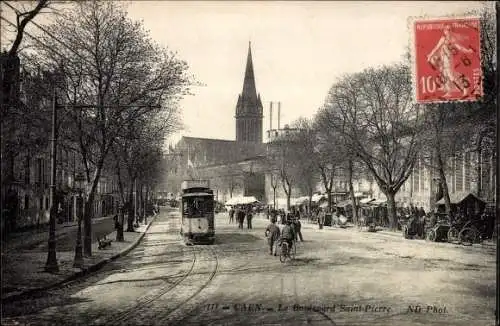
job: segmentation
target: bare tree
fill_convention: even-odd
[[[295,173],[297,173],[296,179],[299,187],[309,198],[308,205],[309,211],[312,204],[312,197],[320,176],[321,168],[324,165],[320,161],[320,153],[318,152],[317,133],[312,119],[300,118],[293,122],[291,127],[298,130],[293,135],[296,150],[293,158],[296,165]],[[329,198],[331,198],[331,194],[329,194]]]
[[[282,135],[280,135],[270,143],[268,145],[268,153],[267,158],[268,166],[271,171],[276,171],[279,176],[280,182],[287,199],[287,209],[290,209],[292,192],[294,187],[298,185],[299,168],[297,164],[296,152],[298,147],[295,134],[297,130],[295,129],[291,129],[286,126]]]
[[[16,56],[21,45],[25,32],[26,26],[38,15],[45,9],[51,5],[51,1],[47,0],[39,0],[28,5],[26,4],[20,7],[15,7],[9,3],[11,2],[6,0],[5,5],[15,12],[16,20],[16,26],[15,37],[12,44],[7,52],[8,56]]]
[[[319,146],[320,149],[319,154],[320,169],[324,185],[328,192],[332,192],[334,176],[345,178],[348,186],[349,197],[351,201],[354,223],[357,223],[358,204],[355,195],[353,182],[357,178],[362,176],[365,171],[356,156],[354,150],[354,146],[349,143],[350,139],[344,135],[345,129],[345,125],[340,114],[326,105],[319,110],[315,118],[318,132]],[[328,200],[331,202],[331,195]],[[350,95],[355,96],[354,92]]]
[[[392,228],[396,228],[395,201],[395,195],[409,176],[416,160],[420,147],[419,137],[422,120],[419,107],[412,104],[410,74],[408,67],[401,65],[396,65],[373,69],[367,69],[360,73],[347,76],[342,79],[332,87],[327,100],[326,107],[337,115],[339,123],[338,129],[347,140],[347,144],[358,159],[364,163],[387,198],[388,206],[388,217]]]
[[[77,3],[74,9],[56,19],[55,23],[47,28],[48,33],[44,40],[44,46],[38,46],[37,50],[45,66],[63,65],[67,83],[67,91],[64,97],[69,109],[63,113],[73,117],[72,124],[67,127],[71,132],[65,135],[78,144],[89,185],[86,198],[84,224],[85,230],[84,251],[87,256],[91,255],[91,217],[92,207],[105,159],[124,125],[158,109],[161,105],[174,103],[186,93],[191,79],[186,75],[187,65],[170,52],[158,46],[152,42],[140,22],[133,22],[128,18],[125,10],[119,3],[91,1]]]

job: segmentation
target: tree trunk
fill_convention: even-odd
[[[355,196],[354,192],[353,179],[353,164],[352,160],[348,160],[348,177],[349,191],[352,202],[353,221],[354,225],[358,223],[358,216],[357,205]]]
[[[146,203],[145,203],[143,191],[144,186],[141,182],[140,189],[140,209],[141,207],[140,213],[141,219],[142,221],[144,217],[146,212]]]
[[[133,189],[134,181],[131,181],[129,189],[128,200],[128,212],[127,227],[126,232],[134,232],[133,224],[134,222],[134,204]]]
[[[273,209],[276,209],[276,186],[273,186]]]
[[[89,257],[92,255],[92,230],[91,232],[92,224],[92,214],[93,216],[92,208],[94,200],[94,194],[92,191],[91,193],[85,202],[84,215],[84,256]]]
[[[387,210],[390,227],[393,231],[397,229],[397,225],[396,208],[395,195],[396,193],[391,191],[387,191],[385,194],[387,199]]]
[[[83,240],[84,248],[84,256],[90,257],[92,254],[92,225],[93,209],[93,205],[100,175],[101,168],[98,167],[96,174],[93,181],[92,187],[88,196],[85,202],[84,221],[84,242]]]
[[[118,224],[119,224],[117,229],[116,240],[118,242],[123,242],[124,240],[124,227],[123,229],[124,223],[124,206],[120,207],[118,214]]]
[[[332,212],[332,198],[331,189],[329,190],[327,190],[327,194],[328,206],[329,211]]]
[[[443,192],[443,196],[445,204],[445,211],[447,215],[451,215],[452,214],[451,210],[451,206],[448,187],[446,177],[444,170],[444,165],[441,153],[439,150],[436,151],[439,177],[439,181],[441,185]]]

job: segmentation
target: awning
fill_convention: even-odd
[[[485,203],[486,202],[472,193],[470,192],[457,192],[450,194],[450,203],[453,204],[459,204],[465,200],[471,197],[473,197],[475,200],[480,201]],[[445,204],[444,197],[440,199],[440,200],[436,202],[436,205],[443,205]]]
[[[387,202],[386,200],[377,199],[375,200],[374,200],[368,203],[369,205],[378,206],[384,206],[388,203]]]
[[[233,206],[234,205],[241,205],[257,203],[260,202],[253,196],[245,196],[241,197],[236,197],[232,198],[227,201],[226,201],[225,205]]]
[[[375,201],[375,199],[373,198],[365,198],[360,200],[360,204],[365,204],[369,203],[373,201]]]
[[[322,199],[326,199],[327,198],[325,194],[314,194],[312,197],[312,202],[316,203],[322,200]]]
[[[337,207],[339,207],[343,208],[348,206],[352,206],[352,200],[343,200],[345,201],[341,201],[336,204]]]
[[[304,197],[293,198],[290,200],[290,204],[293,205],[300,205],[305,204],[309,202],[309,197],[307,196],[302,196]]]
[[[213,194],[202,192],[197,192],[195,193],[188,193],[183,195],[183,198],[189,197],[193,197],[208,196],[212,196],[213,198]]]

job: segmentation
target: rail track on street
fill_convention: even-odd
[[[189,268],[182,276],[178,276],[176,280],[172,283],[166,284],[152,291],[136,300],[132,305],[108,317],[95,320],[91,325],[119,325],[147,323],[152,319],[163,325],[167,324],[169,319],[178,319],[182,314],[181,308],[188,302],[204,290],[211,282],[216,275],[219,267],[219,262],[215,249],[193,246],[191,252],[193,256]],[[177,291],[175,295],[170,295],[173,290]],[[208,257],[202,257],[208,253]],[[204,265],[207,261],[209,266]]]

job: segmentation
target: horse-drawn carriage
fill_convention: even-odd
[[[416,238],[425,239],[429,241],[438,242],[446,241],[449,242],[456,242],[465,245],[470,245],[474,243],[479,243],[485,239],[491,237],[491,232],[488,226],[488,220],[479,218],[467,218],[463,217],[451,221],[446,214],[437,214],[437,221],[429,221],[428,224],[424,218],[419,218],[411,217],[404,219],[400,219],[400,226],[405,239],[411,239]]]

